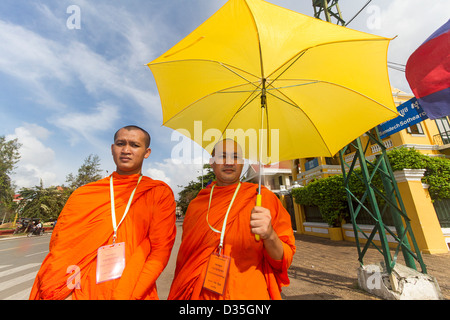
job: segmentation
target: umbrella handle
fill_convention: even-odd
[[[262,195],[260,194],[258,194],[256,200],[256,206],[261,206],[262,204]],[[260,236],[257,234],[255,234],[255,239],[256,241],[260,241]]]

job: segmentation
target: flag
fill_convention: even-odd
[[[407,80],[415,96],[430,119],[435,119],[450,115],[450,19],[446,23],[437,30],[421,45],[412,53],[407,62],[405,71]]]

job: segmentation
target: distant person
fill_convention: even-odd
[[[43,225],[40,220],[39,220],[36,225],[36,229],[38,232],[38,234],[41,230],[42,228],[43,230]]]
[[[226,139],[215,145],[210,163],[216,176],[216,181],[201,191],[195,199],[191,201],[184,218],[182,242],[178,253],[174,278],[168,299],[196,300],[201,299],[213,300],[222,299],[240,300],[281,299],[281,287],[289,284],[287,271],[291,263],[296,249],[290,216],[276,196],[266,188],[262,186],[262,207],[255,206],[258,186],[252,183],[241,183],[239,179],[243,168],[242,150],[235,141]],[[255,234],[260,236],[260,241],[255,241]]]
[[[50,251],[39,270],[30,295],[31,299],[158,299],[156,281],[168,262],[175,238],[175,203],[172,191],[166,183],[143,176],[141,171],[144,160],[151,154],[149,133],[137,126],[127,126],[117,131],[111,148],[116,170],[111,176],[78,188],[70,197],[59,217],[50,242]]]

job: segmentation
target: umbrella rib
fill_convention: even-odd
[[[267,92],[270,93],[270,91],[276,91],[284,96],[290,101],[293,101],[287,97],[284,93],[279,90],[282,89],[298,87],[308,85],[313,85],[319,83],[323,83],[328,84],[339,87],[357,94],[383,107],[384,108],[389,110],[395,113],[395,111],[393,111],[389,108],[383,104],[362,93],[342,85],[333,82],[321,80],[313,79],[283,79],[277,81],[308,81],[307,83],[303,83],[292,85],[279,87],[275,87],[272,83],[276,80],[270,82],[269,86],[273,88],[267,90]],[[300,108],[293,102],[290,104],[296,108]],[[288,102],[278,97],[273,94],[270,95],[274,96],[283,101]]]
[[[383,104],[364,94],[360,92],[342,85],[333,82],[321,80],[313,79],[284,79],[282,80],[277,80],[280,81],[310,81],[307,83],[305,83],[294,85],[282,87],[277,87],[273,86],[273,82],[271,82],[270,86],[273,87],[272,91],[275,90],[279,92],[283,95],[287,97],[287,96],[280,91],[278,90],[280,89],[293,87],[297,87],[307,85],[311,85],[321,83],[323,83],[339,87],[345,90],[352,91],[350,92],[355,93],[373,102],[394,113],[397,114],[395,111],[393,111],[389,108]],[[292,101],[291,99],[288,100]]]
[[[247,85],[248,84],[240,84],[238,85],[222,89],[221,90],[210,93],[204,96],[189,104],[181,110],[179,111],[166,121],[162,123],[164,125],[166,124],[181,113],[185,111],[187,109],[191,107],[200,101],[205,99],[215,94],[224,93],[235,93],[240,91],[233,92],[235,91],[231,91],[225,92],[228,90],[239,87]],[[253,91],[241,91],[244,92],[252,92],[252,93],[256,92],[258,88],[257,88]],[[240,111],[243,107],[241,106],[238,111]]]
[[[258,26],[256,21],[255,16],[249,5],[245,0],[244,2],[252,18],[253,25],[254,25],[257,37],[258,46],[260,59],[261,77],[262,80],[264,77],[264,68],[262,52],[261,43],[261,39]]]
[[[223,136],[225,131],[226,131],[230,124],[234,119],[236,115],[240,112],[252,102],[258,97],[258,94],[254,95],[252,99],[250,99],[252,96],[257,90],[256,88],[252,93],[252,94],[247,97],[247,98],[243,103],[237,110],[233,115],[224,128],[222,132],[222,138]]]
[[[359,39],[341,40],[318,44],[304,49],[295,54],[292,58],[288,59],[285,63],[281,65],[271,73],[268,77],[268,78],[282,68],[291,61],[294,60],[281,74],[277,76],[277,77],[274,81],[276,80],[283,74],[304,54],[308,51],[315,48],[323,46],[336,44],[338,43],[355,42],[376,41],[380,41],[393,40],[388,38],[371,39],[365,38],[363,39]]]
[[[321,81],[318,80],[310,80],[311,81],[310,82],[299,84],[292,85],[279,87],[276,87],[272,85],[273,81],[271,84],[268,85],[274,88],[271,88],[273,89],[267,88],[267,91],[274,90],[280,91],[279,90],[279,89],[283,89],[297,87],[314,84],[315,84]],[[277,80],[280,81],[309,81],[309,80],[303,79],[285,79],[281,80]]]
[[[294,107],[300,110],[308,119],[312,125],[316,130],[320,137],[330,154],[332,154],[327,144],[315,124],[310,118],[304,111],[301,107],[300,107],[292,100],[285,94],[278,89],[285,88],[294,87],[306,85],[311,85],[319,83],[325,83],[343,88],[344,90],[348,90],[365,98],[370,100],[375,103],[390,111],[394,113],[391,109],[379,102],[357,91],[347,87],[332,82],[310,79],[284,79],[278,81],[309,81],[311,82],[301,84],[278,88],[273,86],[273,81],[268,85],[274,88],[267,90],[268,94],[284,102],[289,105]],[[269,91],[276,91],[286,98],[290,103]]]
[[[290,59],[285,63],[275,70],[271,75],[275,73],[275,72],[279,70],[286,65],[289,61],[293,60],[291,64],[286,68],[272,81],[271,82],[277,81],[286,71],[302,57],[310,48],[308,48],[296,54],[297,57],[294,56],[294,57]],[[295,57],[295,60],[294,58]]]
[[[176,63],[187,62],[197,61],[204,62],[208,62],[220,65],[234,74],[248,82],[248,83],[253,84],[253,82],[247,79],[246,78],[235,71],[232,69],[238,70],[243,73],[247,74],[258,79],[260,79],[259,77],[249,72],[235,66],[224,63],[219,61],[206,59],[183,59],[179,60],[175,60],[167,61],[152,63],[148,63],[147,66]]]
[[[254,95],[252,99],[250,100],[249,100],[252,96],[259,88],[258,88],[253,91],[252,92],[244,102],[238,109],[235,113],[235,115],[240,112],[245,108],[259,96],[258,94]],[[229,124],[231,122],[230,120]],[[248,101],[247,103],[245,102]],[[234,116],[233,117],[234,119]],[[228,125],[227,126],[228,128]]]
[[[220,62],[216,62],[218,63],[226,69],[228,70],[239,77],[246,81],[250,84],[254,85],[257,89],[258,88],[260,87],[258,86],[251,81],[242,76],[238,73],[233,70],[225,64]],[[246,72],[238,68],[234,67],[232,68],[234,68],[241,71]],[[249,73],[247,73],[253,76],[255,76]]]
[[[325,140],[313,121],[312,120],[304,111],[304,110],[297,105],[294,101],[290,99],[287,95],[280,91],[276,88],[273,89],[275,90],[285,97],[285,98],[291,102],[289,102],[275,95],[271,92],[267,91],[268,94],[296,108],[302,112],[316,130],[327,149],[330,153],[331,155],[331,152]],[[310,84],[319,82],[317,81],[316,82],[308,83]]]
[[[294,107],[300,110],[302,110],[298,105],[285,94],[282,92],[277,89],[279,88],[273,88],[272,91],[275,90],[285,97],[287,99],[285,100],[283,99],[274,94],[268,90],[267,93],[272,96]],[[287,100],[289,101],[286,101]]]
[[[212,93],[210,94],[219,94],[224,93],[222,94],[233,93],[253,93],[257,90],[261,88],[253,83],[243,83],[241,84],[226,88],[220,90]],[[247,86],[245,85],[251,84],[255,86],[255,89],[253,90],[239,90],[232,91],[232,89]]]
[[[287,96],[283,93],[275,88],[274,89],[276,90],[290,101],[292,101],[292,103],[290,103],[287,101],[279,97],[268,91],[266,92],[270,95],[288,104],[289,105],[293,106],[301,111],[309,121],[311,124],[313,126],[323,142],[331,156],[331,151],[328,146],[325,140],[317,127],[310,117],[306,114],[302,108],[301,108],[293,101]]]

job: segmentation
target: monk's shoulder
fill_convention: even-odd
[[[142,182],[147,186],[150,191],[151,189],[153,194],[158,194],[159,196],[170,197],[174,198],[173,191],[169,185],[163,181],[153,179],[147,176],[143,176]]]
[[[106,191],[104,192],[109,192],[109,178],[107,177],[96,181],[92,182],[89,183],[79,187],[72,192],[72,196],[79,196]]]

